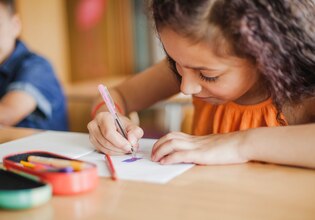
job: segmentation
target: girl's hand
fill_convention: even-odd
[[[249,162],[247,161],[249,160],[241,156],[240,148],[243,140],[242,132],[239,132],[224,134],[201,136],[194,136],[179,132],[172,132],[159,139],[153,146],[151,159],[162,164],[185,163],[192,163],[204,165],[217,164],[232,164]]]
[[[121,116],[120,117],[121,120],[126,129],[128,140],[125,139],[122,134],[119,133],[115,124],[115,122],[112,116],[109,112],[101,112],[88,124],[89,136],[91,142],[97,150],[106,154],[113,155],[119,155],[129,153],[131,152],[131,145],[137,150],[138,146],[138,141],[143,135],[143,130],[139,127],[133,124],[127,117]]]

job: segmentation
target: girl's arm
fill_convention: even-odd
[[[133,111],[138,111],[150,106],[158,101],[163,100],[172,96],[180,92],[180,85],[176,78],[174,74],[169,67],[168,61],[165,59],[160,62],[145,70],[137,74],[133,77],[114,87],[109,89],[111,95],[113,99],[121,108],[123,114],[127,114]],[[100,112],[106,110],[106,106],[104,106],[96,112]],[[102,102],[100,96],[95,104]]]
[[[175,94],[180,92],[180,85],[176,78],[174,74],[169,67],[168,61],[165,59],[160,62],[133,77],[114,88],[120,95],[123,100],[125,109],[128,114],[128,112],[137,111],[146,108],[159,101],[170,97]]]
[[[253,129],[244,132],[244,141],[240,143],[240,152],[241,156],[250,160],[263,161],[273,163],[306,167],[315,168],[315,124],[309,124],[305,125],[297,125],[293,126],[261,128]]]
[[[304,125],[299,125],[283,127],[266,127],[222,134],[199,136],[188,135],[181,132],[171,132],[160,139],[154,144],[151,159],[162,164],[185,163],[193,163],[205,165],[234,164],[244,163],[250,161],[258,161],[311,168],[315,168],[315,124],[308,124]]]

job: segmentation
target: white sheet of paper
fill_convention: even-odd
[[[50,131],[47,131],[6,143],[0,144],[0,160],[2,161],[3,157],[12,154],[28,151],[46,151],[65,156],[86,161],[91,162],[97,165],[99,176],[110,176],[104,155],[97,152],[94,149],[88,138],[88,134],[83,133]],[[141,147],[136,157],[141,157],[142,159],[129,163],[122,161],[131,158],[131,155],[115,156],[111,157],[119,179],[141,181],[157,183],[165,183],[184,172],[193,166],[192,164],[161,165],[158,163],[152,162],[150,158],[151,152],[153,145],[156,140],[152,139],[141,139],[139,143]]]
[[[1,163],[4,156],[21,152],[30,151],[48,151],[52,153],[58,154],[72,158],[77,158],[84,155],[94,151],[93,147],[89,140],[88,135],[84,133],[70,132],[49,131],[45,131],[40,133],[6,143],[0,144],[0,157]]]
[[[117,173],[118,179],[132,180],[159,183],[166,183],[175,177],[179,175],[187,170],[193,166],[192,164],[159,165],[161,164],[154,162],[150,159],[152,147],[156,140],[150,139],[141,139],[139,143],[140,147],[139,152],[137,152],[137,158],[143,158],[133,162],[124,162],[124,160],[131,158],[131,155],[115,156],[111,156],[111,158]],[[82,160],[95,163],[97,165],[98,169],[99,176],[110,176],[105,159],[104,155],[97,152],[93,152],[79,158]]]

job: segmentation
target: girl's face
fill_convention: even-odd
[[[160,37],[165,49],[168,54],[176,63],[176,67],[182,78],[181,85],[181,90],[184,94],[191,95],[195,97],[214,104],[221,104],[232,101],[242,104],[254,104],[264,100],[266,96],[261,97],[260,87],[258,83],[259,75],[254,65],[247,60],[235,57],[219,57],[214,54],[209,44],[202,42],[193,44],[188,39],[181,36],[172,30],[164,27],[160,33]]]

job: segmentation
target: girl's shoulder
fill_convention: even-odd
[[[304,102],[305,107],[305,111],[308,116],[310,120],[309,121],[310,123],[315,122],[315,97],[313,97],[306,99]]]
[[[285,105],[283,109],[283,113],[285,117],[290,125],[295,125],[302,124],[311,123],[315,122],[315,95],[314,97],[310,97],[305,99],[301,102],[295,105]]]

